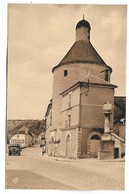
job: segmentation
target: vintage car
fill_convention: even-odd
[[[11,155],[16,155],[20,156],[21,152],[21,146],[19,144],[15,144],[13,145],[9,145],[8,148],[8,154]]]

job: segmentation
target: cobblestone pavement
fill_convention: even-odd
[[[58,189],[67,189],[72,190],[70,189],[89,190],[124,190],[124,161],[115,160],[109,161],[102,161],[95,159],[91,159],[69,160],[57,158],[50,158],[46,156],[41,156],[41,148],[38,146],[33,146],[35,147],[24,149],[20,157],[16,156],[7,156],[6,169],[7,169],[6,178],[6,188],[27,188]]]

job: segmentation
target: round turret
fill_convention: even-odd
[[[83,19],[84,20],[79,21],[76,26],[76,30],[78,28],[85,27],[89,29],[90,31],[91,28],[89,22]]]
[[[63,104],[62,103],[62,97],[60,94],[78,82],[85,79],[89,73],[97,77],[100,82],[110,81],[110,74],[112,70],[103,60],[97,52],[93,46],[90,41],[90,30],[91,28],[89,22],[87,22],[83,17],[83,20],[79,21],[76,26],[76,41],[58,65],[57,65],[52,69],[53,75],[53,82],[52,111],[52,123],[53,129],[57,129],[62,127],[60,116],[62,109]]]
[[[84,19],[80,21],[79,21],[76,26],[76,41],[80,40],[84,40],[88,42],[90,41],[90,32],[91,28],[89,22]]]

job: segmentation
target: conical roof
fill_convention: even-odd
[[[100,65],[104,66],[110,70],[111,71],[112,71],[111,67],[108,66],[103,60],[97,52],[91,43],[92,42],[88,42],[84,40],[78,40],[80,41],[76,41],[68,52],[58,65],[53,68],[52,71],[53,72],[56,68],[65,64],[74,63],[96,63]]]

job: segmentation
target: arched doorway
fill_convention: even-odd
[[[98,155],[100,144],[102,134],[100,132],[94,131],[88,135],[87,142],[87,153],[89,157],[96,158]]]
[[[70,134],[67,134],[66,139],[66,158],[70,158],[71,150],[71,138]]]
[[[98,135],[94,135],[91,137],[90,144],[90,150],[91,156],[96,158],[98,155],[100,145],[100,141],[101,139]]]

